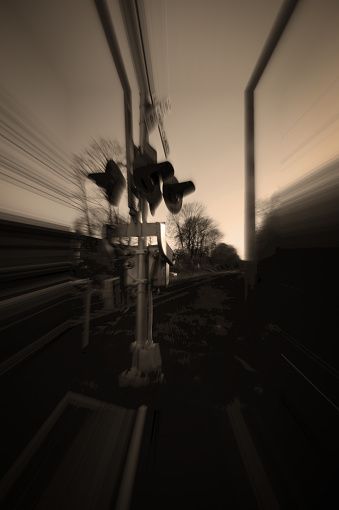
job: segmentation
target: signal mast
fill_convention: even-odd
[[[162,141],[165,157],[169,155],[169,148],[162,122],[163,117],[170,109],[169,99],[162,102],[156,102],[145,14],[141,3],[130,0],[120,0],[120,4],[139,88],[140,98],[140,121],[139,148],[132,143],[131,92],[118,43],[107,7],[103,2],[96,0],[97,8],[124,92],[125,127],[126,139],[128,204],[131,218],[130,223],[113,226],[109,225],[104,226],[104,235],[107,239],[127,237],[138,237],[138,248],[129,247],[125,270],[125,286],[137,288],[135,341],[131,343],[132,362],[130,369],[123,372],[119,377],[119,386],[143,386],[153,382],[162,382],[164,378],[159,344],[152,342],[152,321],[153,313],[152,288],[168,286],[169,280],[169,266],[173,264],[173,253],[166,241],[165,223],[147,223],[148,211],[153,216],[163,197],[166,205],[171,213],[176,214],[181,211],[183,196],[196,191],[192,181],[179,183],[174,174],[174,167],[167,161],[157,163],[157,152],[148,144],[148,133],[157,126]],[[105,173],[95,173],[88,176],[104,189],[107,198],[112,205],[117,205],[125,185],[125,180],[119,168],[113,160],[107,162]],[[157,237],[157,246],[148,246],[147,237]]]

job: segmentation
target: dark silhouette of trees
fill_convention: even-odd
[[[223,268],[240,267],[241,261],[236,249],[231,245],[224,243],[219,243],[212,252],[211,256],[211,260],[212,264]]]

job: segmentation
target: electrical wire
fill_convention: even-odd
[[[135,5],[137,16],[138,25],[141,42],[144,62],[147,80],[149,92],[151,99],[152,104],[154,107],[154,102],[153,95],[151,90],[149,73],[147,65],[143,36],[142,31],[139,11],[137,3],[137,0],[135,0]],[[167,157],[168,151],[166,147],[166,141],[163,136],[161,127],[158,123],[158,129],[160,137],[162,143],[165,156]]]
[[[163,0],[163,15],[164,21],[163,19],[164,24],[165,42],[165,57],[166,63],[167,85],[167,96],[170,97],[170,77],[169,68],[168,47],[168,41],[167,20],[167,15],[166,0]]]
[[[76,196],[82,188],[75,175],[72,175],[71,163],[52,142],[47,139],[32,123],[31,118],[26,120],[23,109],[19,113],[17,104],[8,97],[0,97],[0,111],[1,115],[0,126],[0,138],[2,142],[2,149],[0,159],[1,169],[0,173],[2,180],[62,205],[78,210],[83,210],[81,196]],[[72,184],[78,192],[69,189]]]
[[[32,127],[32,121],[30,116],[27,120],[22,111],[18,112],[15,110],[15,106],[11,105],[7,97],[5,106],[5,100],[0,101],[0,108],[2,119],[2,123],[6,130],[10,130],[19,141],[24,140],[26,145],[30,145],[39,153],[46,157],[47,161],[51,161],[64,172],[59,174],[65,177],[65,173],[71,175],[69,160],[65,158],[63,152],[52,141],[47,139],[45,134],[42,134],[37,127],[32,128],[27,125],[28,122]]]
[[[72,208],[82,210],[82,208],[75,205],[71,203],[67,200],[63,200],[63,199],[52,194],[42,190],[32,185],[33,184],[26,183],[18,179],[13,176],[9,176],[0,170],[0,175],[2,175],[4,181],[11,183],[15,181],[17,186],[30,191],[34,193],[43,197],[47,195],[49,199],[60,204],[65,205]]]
[[[73,193],[59,186],[48,181],[43,179],[43,177],[30,172],[27,167],[4,156],[0,156],[0,162],[4,168],[15,174],[17,178],[19,176],[25,179],[29,182],[32,182],[53,193],[57,196],[62,194],[63,199],[70,201],[73,197]],[[10,178],[13,176],[9,175],[7,176]]]
[[[71,183],[74,183],[72,179],[60,171],[58,171],[55,165],[58,165],[64,172],[68,170],[67,168],[61,166],[59,162],[52,158],[38,147],[34,143],[30,141],[22,134],[9,125],[1,122],[2,126],[6,133],[7,134],[1,133],[1,137],[9,143],[10,143],[31,157],[47,167],[54,173]],[[39,156],[39,152],[44,156],[47,161],[45,161]],[[27,149],[30,148],[37,152],[35,153]],[[51,163],[55,163],[52,167]],[[38,141],[41,143],[41,140]],[[51,161],[49,164],[48,161]]]

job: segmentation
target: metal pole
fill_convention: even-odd
[[[153,314],[153,304],[152,287],[150,282],[148,285],[148,336],[148,342],[149,344],[153,342],[152,334]]]
[[[245,260],[253,262],[255,258],[255,176],[254,153],[254,96],[252,91],[246,91],[245,94],[245,226]]]
[[[136,332],[136,338],[137,348],[144,348],[147,337],[147,287],[145,282],[146,276],[146,252],[147,254],[145,237],[139,237],[138,242],[138,249],[139,253],[138,258],[138,275],[137,298],[137,309]]]
[[[149,325],[148,314],[151,318],[151,313],[147,314],[147,240],[146,233],[142,225],[147,223],[148,209],[148,203],[140,198],[138,211],[134,206],[134,197],[131,190],[132,180],[131,176],[133,152],[132,127],[131,91],[117,39],[106,0],[94,0],[119,77],[124,93],[125,132],[128,179],[128,203],[133,221],[141,224],[141,235],[138,239],[138,270],[136,323],[135,342],[131,344],[132,358],[132,370],[124,372],[119,379],[119,384],[125,386],[129,384],[137,386],[144,383],[145,379],[140,377],[140,365],[148,372],[155,366],[157,371],[161,365],[161,359],[159,345],[153,344],[147,355],[143,352],[144,365],[139,359],[140,350],[144,350],[148,335]],[[143,155],[148,141],[148,135],[144,117],[146,107],[153,102],[154,86],[151,68],[150,52],[148,46],[146,24],[142,7],[142,3],[139,4],[133,0],[120,0],[120,6],[124,19],[140,93],[140,150]],[[143,23],[143,30],[140,28]]]
[[[127,183],[128,201],[128,205],[132,219],[136,224],[137,220],[137,214],[136,199],[132,192],[132,172],[133,150],[132,124],[131,101],[131,94],[130,90],[124,93],[124,102],[125,124],[126,155],[127,173]]]
[[[132,103],[131,90],[117,39],[106,0],[94,0],[107,40],[124,93],[124,105],[125,127],[126,158],[127,172],[128,205],[130,209],[130,214],[135,222],[136,209],[134,196],[131,190],[131,177],[132,159],[133,147],[132,124]]]
[[[146,280],[147,276],[146,272],[147,258],[147,238],[141,235],[138,239],[138,274],[137,297],[136,337],[136,349],[144,348],[147,338],[147,287]],[[147,95],[140,93],[140,147],[141,153],[144,153],[146,143],[148,139],[148,135],[144,119],[144,113],[147,102]],[[148,205],[146,200],[140,197],[139,202],[139,221],[142,220],[142,224],[147,222]]]
[[[161,370],[161,359],[159,345],[148,341],[148,333],[151,327],[151,311],[148,307],[152,306],[152,301],[148,302],[147,287],[148,270],[147,263],[147,230],[143,227],[147,224],[148,210],[148,204],[145,199],[139,198],[139,208],[136,220],[140,225],[140,237],[138,237],[138,270],[136,324],[136,340],[131,346],[132,354],[132,370],[120,378],[120,385],[132,384],[136,386],[145,384],[146,378],[141,376],[141,372],[150,373]],[[153,104],[154,88],[150,55],[148,45],[146,25],[142,4],[132,0],[120,0],[120,5],[124,20],[139,88],[140,98],[140,125],[139,142],[141,154],[145,154],[148,141],[148,134],[145,119],[145,111],[148,105]]]
[[[255,89],[269,61],[292,14],[298,3],[298,0],[285,0],[270,33],[260,56],[253,71],[245,91],[245,195],[245,259],[248,265],[246,273],[249,279],[249,283],[253,286],[256,269],[255,236],[255,144],[254,121],[254,95]]]

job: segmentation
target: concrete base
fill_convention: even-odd
[[[147,386],[151,384],[162,384],[164,381],[164,375],[161,370],[151,373],[142,372],[134,368],[129,369],[131,370],[127,370],[120,374],[118,382],[120,387],[126,387],[130,386],[135,387],[142,387]]]
[[[160,351],[159,344],[146,342],[145,348],[138,348],[136,342],[133,342],[130,347],[132,354],[132,368],[123,372],[119,377],[119,387],[129,386],[138,387],[145,386],[149,384],[157,383],[161,384],[164,380],[164,375],[162,372],[162,361]]]

